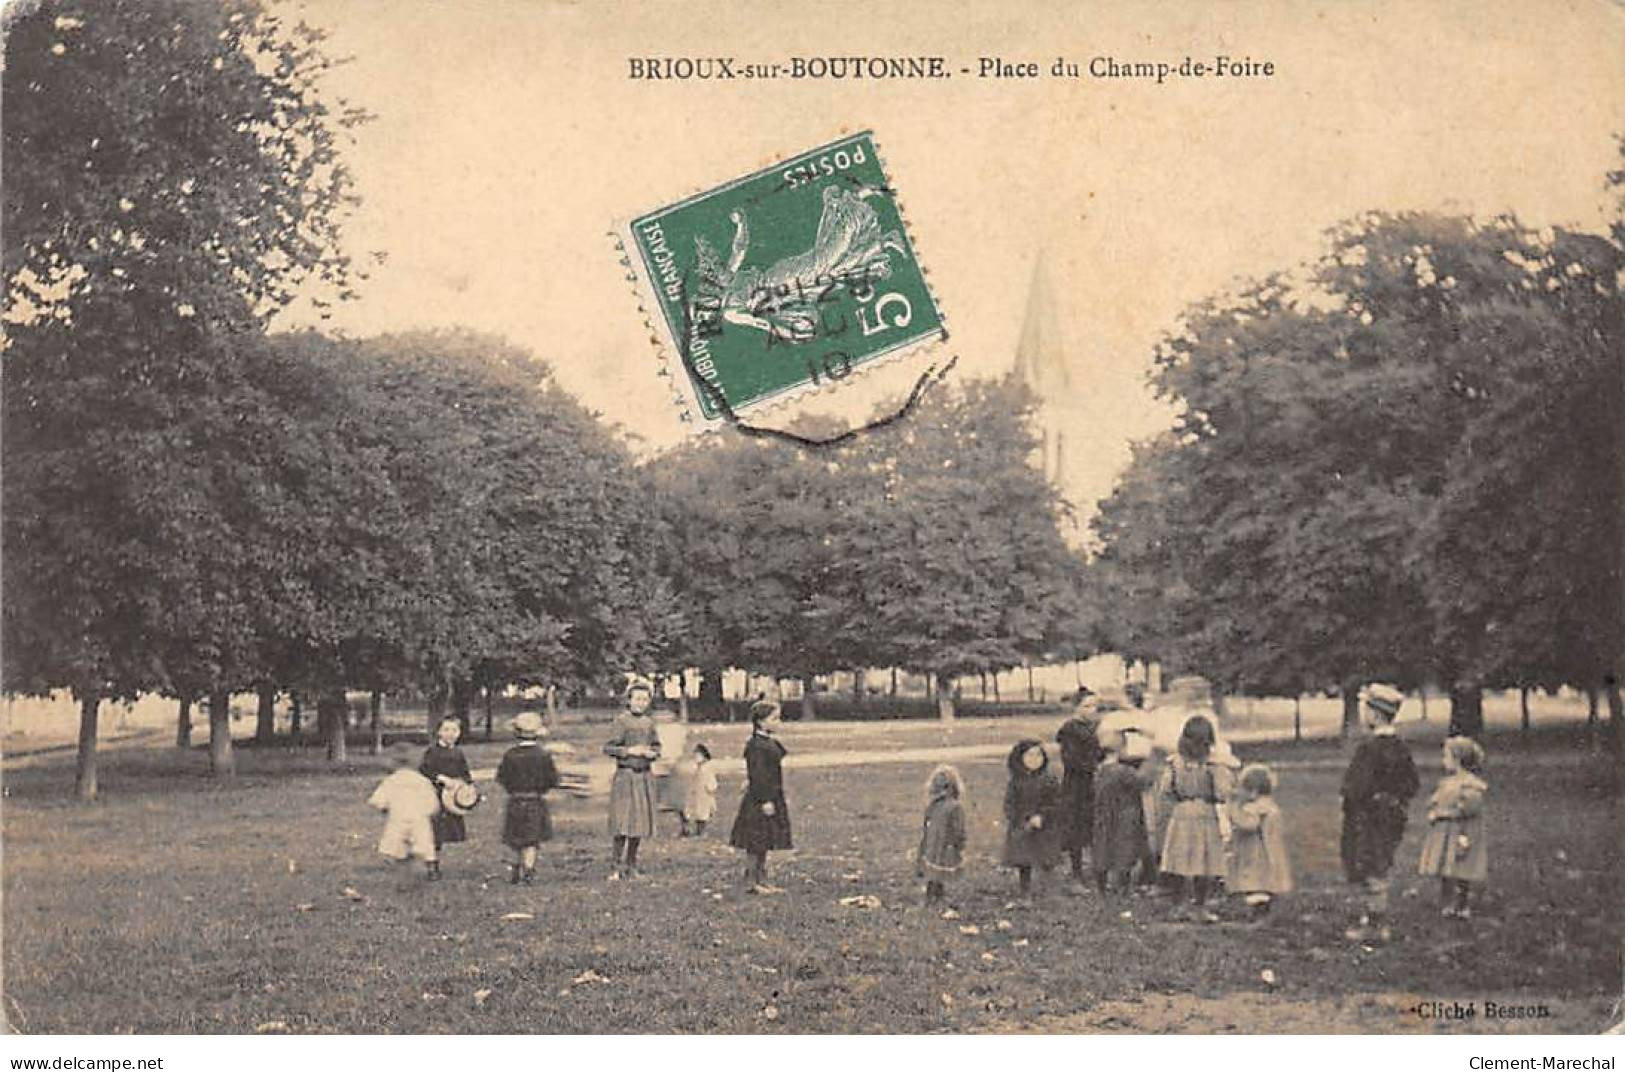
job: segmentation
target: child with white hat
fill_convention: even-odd
[[[503,755],[495,779],[509,794],[504,815],[503,842],[515,854],[511,863],[510,883],[533,884],[539,845],[552,837],[552,825],[544,795],[560,783],[553,758],[538,744],[545,731],[541,715],[526,711],[515,718],[511,727],[519,742]]]

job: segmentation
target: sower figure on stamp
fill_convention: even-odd
[[[769,851],[789,849],[792,845],[790,821],[783,786],[782,763],[787,750],[774,735],[782,721],[778,703],[763,699],[753,704],[751,710],[753,728],[744,750],[747,782],[730,838],[730,844],[746,852],[749,859],[745,879],[749,891],[760,894],[782,893],[782,889],[766,882],[766,856]]]
[[[653,762],[660,757],[660,743],[655,724],[649,713],[653,697],[653,686],[645,677],[632,678],[626,688],[627,709],[618,716],[614,724],[614,736],[604,745],[603,752],[615,758],[617,766],[611,788],[608,825],[613,847],[613,869],[609,877],[611,881],[638,875],[638,854],[641,840],[653,836],[655,825]]]
[[[1351,941],[1374,937],[1386,941],[1391,936],[1387,923],[1389,873],[1405,828],[1409,802],[1419,789],[1419,778],[1408,747],[1397,736],[1394,726],[1404,695],[1387,686],[1373,685],[1365,692],[1363,708],[1370,735],[1360,742],[1349,764],[1342,784],[1343,812],[1341,855],[1347,879],[1364,888],[1364,910],[1357,925],[1345,933]]]
[[[438,792],[452,782],[472,783],[472,776],[469,764],[458,744],[463,728],[457,719],[447,717],[436,726],[436,739],[424,753],[419,768],[420,772],[433,783]],[[446,844],[467,841],[466,824],[462,815],[454,813],[442,805],[432,818],[432,826],[437,859],[430,863],[431,878],[439,878],[440,857]]]
[[[1102,751],[1096,736],[1100,703],[1098,694],[1085,691],[1080,697],[1073,714],[1062,724],[1056,735],[1063,767],[1062,788],[1062,845],[1070,859],[1072,879],[1085,880],[1084,852],[1092,849],[1094,822],[1094,782]]]
[[[742,209],[733,210],[729,217],[735,229],[728,261],[724,264],[703,237],[696,240],[696,258],[707,287],[715,290],[721,317],[731,323],[798,340],[812,338],[817,322],[817,295],[819,288],[856,278],[870,282],[888,277],[892,271],[888,256],[891,251],[907,253],[898,231],[883,231],[873,208],[864,202],[881,191],[866,188],[848,189],[833,184],[823,187],[820,219],[810,248],[764,267],[744,267],[750,241],[749,224]]]

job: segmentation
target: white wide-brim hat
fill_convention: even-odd
[[[472,811],[479,803],[481,798],[477,788],[470,782],[455,780],[442,785],[440,796],[442,805],[447,812],[456,815],[465,815]]]

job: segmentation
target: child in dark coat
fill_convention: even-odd
[[[1140,770],[1123,759],[1127,739],[1122,731],[1111,731],[1101,735],[1099,742],[1105,757],[1094,772],[1093,839],[1093,861],[1097,886],[1102,894],[1118,889],[1128,893],[1134,867],[1141,862],[1147,851]]]
[[[1364,696],[1364,711],[1370,734],[1357,746],[1342,783],[1343,813],[1341,856],[1348,880],[1364,889],[1364,909],[1357,926],[1345,932],[1350,940],[1362,941],[1373,936],[1385,941],[1391,936],[1385,922],[1388,904],[1388,874],[1406,825],[1408,804],[1419,788],[1419,778],[1408,747],[1398,737],[1394,726],[1404,695],[1387,686],[1373,685]]]
[[[436,726],[436,739],[425,751],[419,767],[420,772],[434,784],[437,793],[453,782],[472,783],[470,766],[458,743],[462,734],[462,725],[456,718],[445,718]],[[466,823],[463,816],[448,809],[442,805],[433,816],[432,827],[437,857],[443,858],[445,844],[467,841]],[[432,879],[440,876],[440,863],[438,858],[430,868]]]
[[[927,785],[927,803],[917,861],[917,875],[927,880],[925,895],[927,902],[940,901],[945,895],[945,881],[961,872],[966,841],[966,825],[963,804],[963,783],[958,771],[953,766],[943,765],[935,769]]]
[[[730,837],[730,844],[745,851],[747,855],[746,885],[751,892],[759,894],[781,894],[784,889],[768,884],[766,877],[766,862],[768,851],[793,848],[790,820],[783,782],[782,764],[787,750],[775,735],[783,719],[778,703],[760,699],[751,708],[753,731],[745,746],[746,785]]]
[[[1080,697],[1073,713],[1061,726],[1056,735],[1063,771],[1061,786],[1062,806],[1060,841],[1070,861],[1072,878],[1080,880],[1084,878],[1083,856],[1086,850],[1092,851],[1094,793],[1094,781],[1101,754],[1096,729],[1099,719],[1099,696],[1085,691]]]
[[[503,841],[514,854],[509,882],[533,884],[539,845],[552,837],[552,827],[544,794],[558,785],[559,779],[553,759],[538,743],[545,729],[540,714],[524,713],[514,719],[513,730],[520,742],[503,755],[495,778],[508,794],[503,827]]]
[[[1018,869],[1020,891],[1025,894],[1031,891],[1032,867],[1051,869],[1059,852],[1058,823],[1061,799],[1060,783],[1048,769],[1049,759],[1042,743],[1034,739],[1023,739],[1013,748],[1007,760],[1009,779],[1004,804],[1007,827],[1003,858],[1004,865]]]

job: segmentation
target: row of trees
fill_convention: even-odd
[[[1370,214],[1334,230],[1323,257],[1306,274],[1279,274],[1195,307],[1158,351],[1153,384],[1180,412],[1174,430],[1139,447],[1126,474],[1093,523],[1101,550],[1089,581],[1110,608],[1103,641],[1115,651],[1199,670],[1227,688],[1266,693],[1341,691],[1352,722],[1357,684],[1377,679],[1450,688],[1456,729],[1478,731],[1482,688],[1574,686],[1605,694],[1617,718],[1625,623],[1621,511],[1625,449],[1625,313],[1620,288],[1625,236],[1530,230],[1509,216],[1486,221],[1431,214]]]
[[[806,714],[812,714],[814,675],[875,666],[898,667],[936,679],[940,710],[952,714],[951,678],[1092,652],[1081,586],[1082,558],[1063,540],[1064,507],[1053,488],[1029,463],[1035,448],[1032,397],[1018,380],[971,382],[930,392],[907,419],[832,447],[805,447],[729,433],[688,446],[647,466],[658,552],[654,595],[672,610],[657,655],[670,672],[696,666],[711,671],[709,691],[717,695],[720,670],[731,665],[805,682]]]

